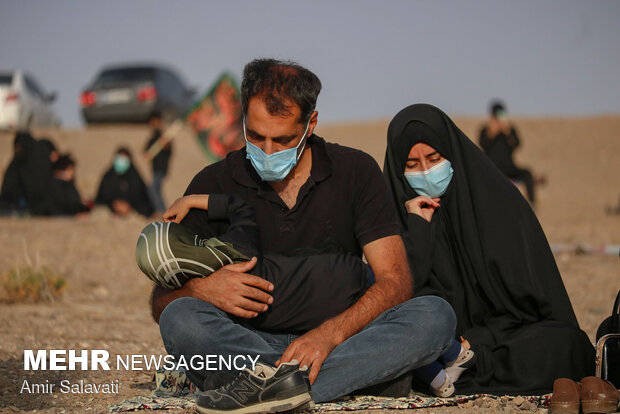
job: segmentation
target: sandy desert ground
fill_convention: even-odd
[[[152,371],[59,371],[54,373],[23,370],[23,349],[107,349],[113,359],[116,354],[165,354],[157,326],[151,319],[147,305],[151,286],[135,266],[134,249],[137,235],[148,219],[135,216],[124,219],[113,218],[105,209],[97,209],[88,217],[76,219],[0,218],[0,273],[29,262],[47,266],[66,277],[68,287],[60,300],[44,304],[8,304],[0,290],[0,412],[30,411],[45,412],[105,412],[108,405],[132,396],[148,394],[152,388]],[[537,175],[546,175],[548,183],[538,191],[539,201],[536,212],[551,243],[620,244],[620,215],[605,214],[606,206],[617,205],[620,194],[620,115],[589,118],[552,118],[514,119],[522,137],[522,148],[518,154],[519,162],[532,168]],[[610,312],[614,297],[620,286],[620,262],[617,256],[558,253],[556,258],[581,326],[593,340],[598,323]],[[77,187],[85,198],[94,198],[100,175],[109,167],[114,149],[123,143],[139,154],[149,134],[147,127],[124,125],[93,127],[82,130],[36,131],[36,137],[50,136],[62,151],[71,151],[77,160]],[[317,133],[329,140],[368,151],[382,165],[384,156],[388,119],[368,122],[318,126]],[[205,159],[190,134],[183,134],[176,140],[170,176],[165,184],[164,193],[168,202],[181,195],[192,176],[205,165]],[[119,380],[119,393],[109,395],[19,394],[25,378],[32,383],[57,382],[62,379],[103,383]],[[0,169],[5,170],[11,156],[12,134],[0,134]],[[455,118],[457,123],[469,137],[476,137],[482,118]],[[148,179],[150,169],[136,156],[139,168]],[[458,411],[465,413],[474,409],[432,409],[436,412]]]

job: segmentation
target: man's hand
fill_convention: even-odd
[[[273,302],[273,297],[265,291],[273,291],[273,284],[259,277],[245,273],[253,268],[256,264],[256,258],[252,258],[249,262],[227,265],[205,278],[197,278],[191,279],[183,286],[189,290],[188,295],[210,303],[222,310],[233,315],[244,318],[252,318],[268,309],[268,305]]]
[[[301,370],[310,369],[309,376],[309,380],[313,385],[318,375],[322,364],[330,353],[338,344],[332,334],[319,326],[296,339],[290,344],[281,357],[276,363],[276,367],[281,363],[289,362],[294,359],[299,361]]]
[[[316,380],[323,362],[334,349],[348,338],[360,331],[384,311],[411,298],[412,292],[412,283],[403,242],[399,235],[385,237],[366,244],[363,249],[365,255],[375,274],[376,281],[353,306],[293,341],[275,365],[295,359],[300,362],[300,367],[306,367],[310,368],[309,378],[312,384]]]
[[[408,213],[412,214],[416,214],[424,218],[427,222],[431,221],[432,216],[436,209],[440,207],[439,198],[430,198],[426,196],[419,196],[406,202],[405,201],[405,206]]]
[[[395,235],[379,239],[365,245],[363,249],[366,256],[375,273],[376,281],[353,306],[342,313],[324,322],[318,327],[310,331],[293,341],[285,351],[275,365],[295,359],[299,361],[301,369],[305,366],[310,368],[309,378],[312,384],[316,380],[323,362],[334,349],[348,338],[360,331],[384,311],[411,298],[412,292],[412,283],[403,243],[400,236]]]

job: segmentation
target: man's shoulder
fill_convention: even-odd
[[[233,171],[243,165],[245,153],[242,149],[231,152],[223,159],[206,166],[195,175],[186,190],[186,194],[199,193],[208,193],[216,191],[221,191],[233,185]]]
[[[235,167],[243,163],[244,158],[244,154],[243,149],[229,152],[224,159],[220,160],[208,165],[196,174],[196,176],[216,176],[229,174]]]

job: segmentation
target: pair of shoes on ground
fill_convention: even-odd
[[[218,414],[222,413],[231,414],[246,414],[263,412],[272,413],[304,408],[312,408],[314,404],[310,390],[310,386],[306,381],[299,370],[298,362],[294,360],[288,363],[280,364],[277,369],[264,364],[258,363],[253,371],[248,369],[242,370],[231,383],[217,389],[204,392],[199,395],[197,401],[197,409],[203,413]]]
[[[618,398],[619,392],[610,382],[597,377],[590,376],[582,379],[580,383],[567,378],[559,378],[554,381],[553,392],[551,399],[551,414],[578,414],[580,411],[580,405],[584,414],[599,413],[607,413],[616,412],[618,404]]]
[[[458,380],[462,373],[475,364],[475,353],[470,349],[461,348],[461,351],[455,360],[450,363],[446,364],[444,371],[445,371],[445,381],[440,387],[436,388],[431,387],[431,390],[436,397],[447,398],[453,396],[455,392],[454,383]]]

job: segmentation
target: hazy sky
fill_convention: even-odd
[[[230,70],[239,77],[245,63],[256,57],[290,58],[315,71],[324,86],[318,102],[320,120],[353,120],[390,117],[406,105],[417,102],[430,102],[453,114],[485,114],[489,99],[503,97],[511,114],[534,115],[573,115],[620,112],[620,1],[570,1],[564,0],[494,1],[345,1],[335,0],[291,1],[150,1],[42,1],[0,0],[0,68],[24,68],[33,74],[47,90],[56,90],[59,96],[55,106],[65,125],[81,124],[78,97],[82,89],[105,63],[132,61],[159,61],[171,64],[202,93],[223,70]]]

